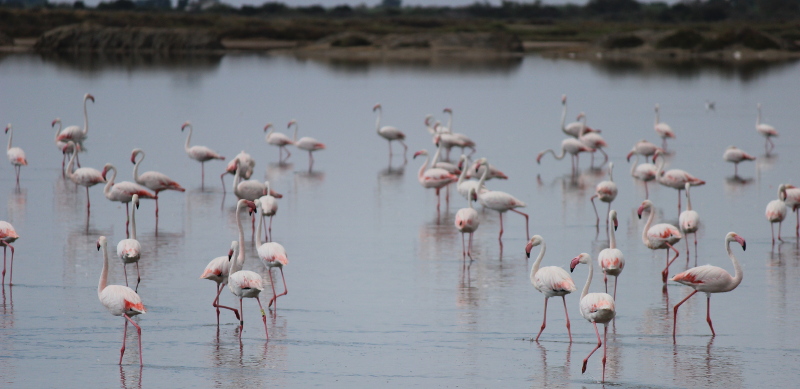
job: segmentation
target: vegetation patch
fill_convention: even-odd
[[[656,43],[656,47],[660,49],[685,49],[689,50],[697,48],[704,43],[705,39],[701,34],[691,29],[681,29],[663,38]]]
[[[618,35],[614,36],[610,36],[602,41],[601,44],[602,47],[608,49],[629,49],[639,47],[644,45],[645,41],[641,38],[635,35]]]

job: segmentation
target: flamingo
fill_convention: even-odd
[[[710,316],[710,299],[711,293],[717,293],[728,292],[736,288],[741,282],[743,278],[743,271],[738,261],[734,255],[730,247],[730,242],[735,241],[740,244],[743,250],[746,250],[746,242],[741,236],[734,232],[729,232],[725,238],[726,251],[734,266],[734,275],[732,276],[725,270],[717,266],[707,265],[692,268],[674,276],[671,280],[691,287],[696,289],[674,306],[673,325],[673,340],[675,343],[678,307],[699,291],[707,293],[707,322],[714,337],[715,333]]]
[[[642,139],[636,143],[628,154],[627,153],[626,159],[629,161],[632,155],[637,154],[642,156],[647,157],[654,155],[658,151],[664,153],[663,149],[650,142],[646,140]]]
[[[443,146],[439,145],[431,163],[431,168],[440,168],[445,170],[452,174],[456,175],[460,175],[461,173],[460,167],[456,164],[440,160],[442,147]]]
[[[212,306],[216,308],[217,320],[217,324],[219,327],[219,320],[220,312],[219,308],[223,308],[231,310],[235,315],[237,320],[239,320],[239,312],[234,308],[222,305],[219,304],[219,296],[224,287],[228,283],[228,279],[230,267],[230,260],[238,254],[239,246],[239,241],[231,241],[231,247],[227,256],[220,256],[213,259],[209,262],[200,278],[214,281],[217,285],[215,298],[212,303]]]
[[[134,194],[131,201],[133,202],[134,206],[130,213],[131,229],[131,233],[130,238],[122,240],[117,244],[117,254],[122,261],[126,285],[128,287],[127,270],[127,264],[131,263],[135,263],[137,268],[137,283],[134,291],[138,291],[138,286],[141,280],[138,263],[141,256],[141,244],[136,238],[136,233],[135,212],[139,205],[138,195]]]
[[[468,256],[472,259],[471,254],[473,235],[479,226],[480,222],[479,215],[472,205],[473,201],[477,200],[477,195],[476,188],[469,188],[468,201],[468,207],[459,209],[456,213],[454,223],[456,227],[462,235],[462,256]],[[464,234],[469,233],[469,244],[467,249],[465,250]]]
[[[582,111],[578,116],[578,120],[582,120],[584,125],[582,131],[581,129],[579,140],[584,143],[587,147],[591,148],[592,157],[591,164],[593,166],[594,155],[595,151],[600,151],[604,156],[604,160],[601,165],[608,161],[608,157],[607,153],[602,149],[608,146],[607,142],[597,133],[588,131],[589,127],[585,126],[586,116]]]
[[[270,185],[269,181],[264,181],[265,190],[265,194],[255,201],[256,205],[260,206],[260,215],[262,216],[260,223],[265,223],[263,216],[269,216],[269,226],[265,234],[265,238],[268,243],[270,241],[272,222],[272,218],[277,212],[278,208],[278,204],[275,196],[271,195]]]
[[[540,244],[542,247],[532,267],[530,274],[530,280],[533,286],[541,293],[545,295],[545,300],[543,318],[543,322],[535,340],[537,342],[546,325],[546,320],[547,304],[550,297],[561,296],[565,309],[566,325],[570,341],[572,342],[571,330],[569,317],[565,299],[565,295],[575,291],[576,287],[570,275],[563,268],[555,266],[547,266],[540,269],[540,265],[546,251],[546,245],[544,239],[539,235],[534,235],[526,245],[525,249],[526,255],[529,259],[531,250]]]
[[[618,278],[625,265],[624,256],[621,250],[616,247],[616,243],[615,232],[618,226],[617,212],[614,210],[610,210],[609,213],[608,226],[610,230],[609,241],[609,248],[603,249],[598,255],[598,263],[604,274],[604,281],[607,294],[608,291],[607,276],[611,275],[615,277],[614,291],[613,296],[616,300],[616,294]]]
[[[278,146],[279,148],[279,162],[283,162],[282,154],[285,149],[287,154],[286,159],[287,159],[292,155],[287,148],[286,150],[286,146],[294,144],[294,141],[284,134],[280,132],[275,132],[272,123],[267,123],[265,126],[263,131],[268,133],[265,136],[266,142],[271,145]]]
[[[681,209],[681,190],[685,189],[685,184],[688,183],[693,186],[705,185],[705,181],[695,177],[683,170],[677,169],[671,169],[665,172],[663,171],[664,165],[663,155],[661,159],[658,163],[656,178],[658,182],[662,185],[673,188],[678,190],[678,212],[680,215]],[[654,162],[662,154],[657,151],[654,157]]]
[[[796,232],[796,236],[800,237],[800,212],[798,212],[798,208],[800,208],[800,188],[796,188],[795,186],[788,184],[781,184],[784,186],[786,195],[785,202],[786,206],[790,209],[794,211],[797,217]]]
[[[413,159],[420,155],[425,155],[426,159],[418,173],[418,179],[421,185],[425,188],[434,188],[437,196],[437,212],[440,207],[440,189],[457,180],[458,177],[451,173],[441,168],[428,168],[429,156],[427,150],[420,150],[414,154]]]
[[[539,164],[543,156],[549,152],[553,155],[556,160],[562,160],[567,153],[571,154],[572,168],[573,173],[577,171],[578,154],[581,152],[590,152],[594,150],[592,149],[578,139],[572,138],[567,138],[562,141],[561,148],[561,155],[556,155],[553,149],[548,149],[539,153],[536,158],[537,164]]]
[[[378,111],[378,114],[376,122],[376,130],[379,136],[380,136],[387,140],[389,145],[389,154],[391,159],[392,154],[391,143],[393,141],[398,141],[404,148],[404,158],[408,147],[406,145],[403,141],[406,137],[404,133],[399,130],[395,127],[391,126],[385,126],[381,127],[380,123],[382,112],[382,107],[380,103],[373,105],[373,112]]]
[[[580,137],[582,132],[584,131],[588,133],[591,132],[595,132],[599,133],[601,131],[586,126],[585,122],[578,121],[567,124],[565,124],[567,108],[567,99],[566,95],[562,95],[562,107],[561,130],[567,135],[576,138]]]
[[[265,188],[264,184],[256,180],[241,180],[243,165],[240,161],[234,160],[237,166],[236,173],[234,176],[233,187],[234,194],[240,199],[244,199],[254,201],[259,198],[264,194]]]
[[[233,158],[228,164],[225,171],[220,175],[223,191],[223,193],[226,193],[226,190],[224,182],[224,176],[227,174],[235,175],[236,169],[236,160],[242,161],[242,177],[249,180],[252,175],[255,164],[255,162],[251,155],[245,152],[246,151],[242,151]]]
[[[193,130],[192,124],[187,120],[181,127],[181,131],[188,127],[189,131],[185,144],[185,150],[189,157],[201,163],[201,187],[204,187],[204,162],[214,159],[224,160],[225,158],[209,148],[205,146],[196,145],[191,147],[189,145]]]
[[[510,210],[525,217],[526,223],[526,239],[529,239],[529,215],[515,209],[525,207],[527,205],[506,192],[488,190],[478,194],[478,200],[482,206],[499,212],[500,216],[500,230],[498,239],[502,245],[503,225],[503,213]],[[489,163],[485,157],[476,161],[474,168],[477,171],[480,165]],[[481,179],[481,182],[485,181],[485,178],[488,174],[488,169],[486,169]]]
[[[146,310],[139,295],[132,289],[127,286],[117,285],[107,285],[108,277],[108,259],[107,238],[104,236],[100,236],[97,242],[97,250],[103,249],[103,265],[98,286],[98,296],[100,301],[109,311],[113,316],[122,316],[126,319],[123,334],[123,343],[120,352],[120,359],[119,364],[121,365],[125,349],[125,344],[128,321],[137,329],[139,350],[140,367],[143,363],[142,359],[141,328],[130,318],[133,316],[146,313]]]
[[[692,233],[694,236],[695,251],[697,255],[697,231],[699,227],[699,214],[692,209],[690,194],[690,184],[686,182],[685,186],[687,201],[687,210],[683,211],[679,216],[679,225],[682,232],[686,237],[687,262],[689,258],[689,251],[688,234]]]
[[[642,240],[645,246],[652,250],[666,249],[666,266],[662,273],[662,281],[666,283],[669,267],[674,260],[679,256],[679,251],[672,246],[679,241],[682,237],[680,230],[671,224],[661,223],[651,226],[655,215],[653,204],[650,200],[644,200],[636,212],[640,220],[645,209],[651,213],[648,218],[642,233]],[[675,252],[675,256],[671,261],[669,258],[669,251],[671,248]]]
[[[476,145],[474,141],[466,135],[462,133],[457,133],[453,132],[452,122],[453,120],[453,113],[451,108],[444,108],[443,113],[449,114],[448,123],[446,128],[446,132],[452,135],[456,141],[456,146],[461,148],[462,155],[465,148],[469,148],[472,150],[470,155],[476,151],[475,146]],[[448,150],[448,159],[449,157],[449,148]]]
[[[469,166],[467,165],[468,157],[462,153],[459,163],[459,167],[461,170],[457,183],[457,190],[465,199],[470,200],[470,191],[474,189],[475,193],[481,193],[488,190],[484,184],[484,181],[467,180]]]
[[[437,121],[434,125],[435,133],[432,139],[432,141],[435,146],[444,148],[447,152],[448,160],[449,158],[449,153],[453,147],[459,147],[462,145],[460,139],[456,135],[451,133],[448,129],[444,127]]]
[[[591,201],[596,214],[596,226],[599,226],[599,216],[593,199],[597,198],[601,201],[608,203],[609,213],[611,210],[611,204],[617,196],[617,186],[613,180],[613,162],[610,162],[608,168],[609,176],[609,180],[603,181],[596,185],[595,194],[590,197],[590,201]],[[606,222],[607,225],[608,220]]]
[[[677,138],[669,125],[665,123],[660,121],[660,108],[659,104],[655,104],[655,114],[654,129],[658,136],[662,138],[662,145],[663,149],[666,149],[666,142],[667,138]]]
[[[740,162],[749,160],[751,161],[756,159],[756,157],[751,155],[740,149],[734,146],[729,146],[726,150],[723,155],[723,161],[734,163],[735,167],[735,172],[734,176],[738,176],[738,165]]]
[[[650,198],[649,197],[648,182],[654,180],[656,177],[657,172],[657,168],[654,164],[645,162],[646,163],[639,164],[639,154],[637,154],[636,159],[634,163],[631,168],[631,176],[643,182],[645,187],[646,193],[646,199]]]
[[[779,135],[776,129],[772,126],[767,124],[761,123],[761,103],[757,103],[757,112],[758,112],[756,124],[756,131],[766,139],[765,146],[768,152],[772,150],[775,146],[771,138]]]
[[[57,141],[66,142],[70,140],[74,141],[79,147],[78,151],[85,151],[83,143],[87,137],[89,128],[88,122],[87,105],[87,101],[90,100],[94,103],[95,101],[94,96],[88,93],[84,95],[83,101],[84,121],[84,126],[82,129],[80,126],[76,125],[69,126],[63,129],[57,137]]]
[[[256,240],[257,254],[267,268],[273,293],[273,296],[268,304],[268,308],[272,306],[274,301],[277,310],[277,298],[286,295],[288,291],[283,271],[283,267],[288,264],[288,257],[285,248],[280,244],[276,242],[267,242],[262,244],[260,237],[262,224],[264,216],[263,211],[258,209],[263,206],[256,201],[256,206],[261,219],[259,222],[258,231],[256,235]],[[280,294],[276,293],[271,271],[273,268],[277,268],[281,271],[281,276],[285,291]]]
[[[604,353],[602,361],[603,369],[602,381],[605,381],[605,370],[606,360],[608,323],[614,318],[616,314],[614,298],[606,293],[588,293],[589,288],[592,280],[593,268],[591,257],[587,253],[583,253],[571,260],[570,267],[571,273],[578,264],[589,264],[589,274],[581,295],[580,306],[580,310],[582,315],[585,319],[593,324],[597,337],[598,342],[596,346],[583,361],[582,373],[585,373],[589,357],[604,344]],[[602,342],[597,327],[597,323],[604,323],[604,337]]]
[[[787,207],[785,201],[787,197],[787,189],[785,185],[780,185],[778,192],[778,199],[769,202],[766,208],[765,215],[771,226],[772,238],[772,243],[775,244],[774,223],[779,223],[778,240],[783,241],[780,236],[782,222],[785,218],[787,213]]]
[[[480,177],[483,175],[483,171],[488,165],[489,172],[487,176],[487,180],[496,179],[508,179],[508,176],[499,169],[491,164],[486,165],[480,165],[479,169],[473,174],[472,170],[467,168],[465,169],[467,172],[465,178],[469,179],[475,177]],[[466,161],[467,163],[467,167],[471,164],[471,160],[468,155]],[[457,168],[461,169],[464,166],[460,161]]]
[[[303,137],[298,140],[297,137],[298,127],[299,127],[295,119],[292,119],[288,124],[287,128],[291,128],[293,124],[295,127],[293,140],[293,144],[299,149],[303,150],[308,151],[309,155],[309,170],[311,170],[313,166],[314,160],[312,154],[313,151],[322,150],[326,148],[324,144],[311,137]]]
[[[4,266],[2,272],[2,282],[0,285],[4,285],[4,279],[6,271],[6,248],[10,248],[12,254],[9,268],[10,274],[10,280],[9,285],[13,285],[13,263],[15,248],[10,244],[16,241],[19,237],[13,226],[8,222],[4,221],[0,221],[0,245],[2,245],[4,250]]]
[[[258,296],[263,289],[263,281],[260,275],[252,271],[245,270],[241,270],[245,261],[244,236],[240,214],[246,206],[251,214],[255,211],[256,206],[252,201],[241,199],[237,202],[235,214],[237,220],[239,251],[238,255],[235,260],[231,260],[228,281],[229,290],[240,300],[240,327],[239,336],[240,342],[244,323],[242,305],[243,298],[254,298],[257,302],[261,311],[267,340],[269,339],[269,335],[266,322],[266,314]]]
[[[7,150],[7,156],[10,163],[14,166],[16,173],[16,181],[19,185],[19,178],[20,174],[21,166],[27,166],[28,163],[24,152],[21,148],[17,147],[12,147],[13,130],[11,124],[8,124],[5,129],[5,133],[9,134]]]
[[[155,195],[142,186],[138,184],[126,181],[115,183],[115,179],[117,174],[117,169],[111,164],[107,162],[101,174],[102,178],[106,180],[106,185],[104,188],[104,194],[107,199],[111,201],[115,201],[125,203],[126,207],[126,235],[127,233],[130,220],[128,216],[129,212],[129,204],[132,199],[134,194],[143,199],[155,199]],[[110,179],[107,177],[108,171],[114,171]]]
[[[74,142],[72,146],[71,146],[66,142],[59,140],[59,134],[62,128],[62,123],[60,118],[55,118],[51,123],[51,127],[55,127],[56,123],[60,126],[56,129],[54,140],[57,148],[62,154],[62,165],[61,167],[62,171],[62,175],[65,168],[66,156],[68,154],[75,153],[76,148]],[[76,159],[77,166],[80,167],[79,160]]]
[[[144,186],[155,192],[155,201],[156,205],[155,214],[157,219],[159,211],[158,202],[158,195],[160,191],[167,190],[173,190],[181,192],[185,192],[185,189],[181,185],[162,173],[154,171],[149,171],[138,175],[138,169],[140,164],[146,156],[142,149],[137,148],[132,151],[131,157],[131,161],[134,165],[133,174],[134,181],[140,185]],[[137,162],[136,157],[139,153],[142,156]]]
[[[97,184],[106,182],[106,181],[101,172],[93,168],[87,167],[79,168],[73,171],[74,162],[77,160],[77,153],[73,151],[66,170],[66,174],[69,179],[77,185],[83,186],[86,188],[87,198],[87,213],[90,208],[89,187],[93,186]],[[68,141],[68,145],[74,148],[77,147],[73,141]]]

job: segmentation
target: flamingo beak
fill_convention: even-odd
[[[640,219],[642,218],[642,214],[644,209],[644,207],[643,205],[639,207],[637,211],[638,218]]]
[[[229,250],[228,257],[229,261],[231,259],[233,254],[233,250],[231,250],[233,249]]]
[[[98,251],[100,250],[101,246],[99,240],[96,245]]]
[[[139,209],[139,201],[136,201],[135,204],[136,209]]]
[[[414,159],[418,156],[422,154],[422,153],[423,152],[419,151],[415,153],[412,159]]]
[[[573,258],[570,263],[570,272],[574,272],[575,267],[580,263],[580,256],[576,256],[578,257]]]
[[[134,164],[136,163],[135,160],[136,153],[135,155],[135,153],[131,155],[131,163]]]
[[[60,121],[59,119],[54,119],[51,123],[51,127],[54,127],[56,123]]]
[[[614,218],[613,221],[614,227],[614,231],[617,231],[618,226],[618,222],[616,218]]]
[[[629,152],[626,157],[627,162],[631,162],[630,161],[631,156],[635,153],[634,152],[633,150]]]
[[[741,237],[737,235],[736,234],[735,239],[742,247],[744,252],[745,250],[746,252],[746,241]]]
[[[528,258],[530,258],[530,253],[533,247],[533,244],[529,242],[526,246],[525,249],[527,259]]]
[[[89,94],[87,94],[87,98],[91,100],[94,104],[95,100],[95,99],[93,95]]]

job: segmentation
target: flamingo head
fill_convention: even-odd
[[[586,117],[585,113],[583,112],[581,112],[577,115],[576,120],[579,121]]]
[[[564,94],[561,99],[562,105],[565,105],[567,101],[567,96]]]
[[[105,164],[103,169],[101,173],[102,178],[105,180],[107,179],[106,176],[108,171],[112,169],[113,167],[110,163],[106,163],[108,164]]]
[[[441,139],[441,136],[437,134],[437,135],[434,136],[433,141],[434,145],[438,147],[439,147],[439,143]],[[437,126],[438,128],[438,123],[437,123],[434,128],[435,130]]]
[[[633,149],[627,154],[626,158],[627,162],[630,162],[630,159],[635,152],[635,149]]]
[[[525,249],[526,255],[529,259],[530,257],[530,253],[533,248],[534,247],[539,245],[543,242],[543,238],[539,235],[534,235],[526,245]]]
[[[135,158],[142,150],[138,148],[132,151],[131,158],[131,162],[132,164],[136,164]]]
[[[183,123],[181,127],[181,131],[183,131],[186,127],[190,127],[191,129],[191,123],[188,121],[187,121]]]
[[[229,249],[228,258],[230,261],[233,256],[234,251],[238,249],[239,243],[238,245],[238,241],[232,241],[231,244],[231,248]]]
[[[741,236],[734,232],[729,232],[726,237],[726,241],[730,242],[731,241],[735,241],[741,245],[744,251],[745,250],[746,252],[746,241]]]
[[[295,119],[293,119],[287,124],[287,128],[289,128],[293,125],[296,125],[297,123]]]
[[[430,123],[433,118],[433,115],[428,114],[425,118],[424,123],[426,126],[430,126],[431,125]]]
[[[536,160],[537,164],[540,164],[540,162],[544,154],[544,152],[542,152],[538,154]]]
[[[488,161],[486,157],[481,157],[483,158],[478,159],[473,166],[475,173],[478,173],[478,171],[481,165],[489,164],[488,163]]]
[[[7,134],[10,129],[12,128],[12,124],[9,123],[5,128],[5,133]]]
[[[107,239],[105,236],[100,236],[97,241],[96,246],[98,251],[99,251],[101,247],[106,245]]]
[[[132,201],[137,210],[139,207],[139,198],[138,194],[134,194],[132,197]]]
[[[586,253],[581,253],[580,255],[572,259],[570,263],[570,272],[573,272],[575,268],[579,264],[588,264],[590,260],[591,262],[591,257]]]
[[[656,163],[656,160],[662,153],[661,149],[657,149],[653,156],[652,161],[654,163]]]
[[[249,200],[245,200],[246,204],[248,207],[248,211],[251,216],[256,210],[257,208],[255,202]]]
[[[268,192],[268,194],[276,198],[277,199],[279,199],[283,197],[283,195],[271,189]]]
[[[618,224],[617,213],[615,210],[611,210],[609,214],[609,218],[613,221],[614,230],[616,231],[618,227]]]
[[[95,100],[94,96],[88,93],[84,95],[84,100],[91,100],[94,104]]]
[[[423,155],[427,156],[428,155],[428,151],[426,150],[422,150],[415,152],[412,159],[414,159],[418,156]]]
[[[373,109],[373,113],[374,111],[382,109],[382,107],[380,103],[378,103],[374,105],[372,111]]]
[[[786,184],[781,184],[778,189],[778,197],[781,201],[785,201],[787,197],[786,188],[787,190]]]
[[[61,123],[61,119],[59,118],[54,119],[51,123],[51,127],[54,127],[57,123]]]
[[[473,201],[477,201],[478,199],[477,192],[476,188],[472,187],[474,188],[470,188],[469,196],[468,197]]]
[[[640,220],[645,209],[650,210],[652,210],[652,202],[648,200],[644,200],[641,204],[637,211],[638,216]]]
[[[658,102],[656,105],[655,103],[655,112],[658,112],[660,107],[659,106]]]
[[[447,113],[452,114],[452,109],[450,108],[445,108],[443,111],[443,113]]]

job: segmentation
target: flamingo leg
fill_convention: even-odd
[[[282,267],[279,267],[279,268],[281,272],[282,281],[285,289],[283,293],[277,295],[275,303],[277,309],[277,297],[283,296],[288,294],[288,289],[286,284],[285,279],[283,272]]]
[[[794,207],[794,212],[795,212],[797,217],[796,232],[796,236],[799,237],[800,237],[800,212],[798,212],[798,206]]]
[[[201,162],[201,188],[205,187],[204,186],[204,162],[205,161]]]
[[[662,273],[662,279],[664,283],[666,283],[668,275],[669,267],[678,257],[680,252],[671,245],[672,244],[666,243],[668,247],[666,251],[667,257],[667,261],[666,266],[663,272]],[[670,261],[669,256],[669,249],[672,249],[675,253],[675,255]]]
[[[219,284],[218,285],[218,290],[213,306],[218,309],[217,310],[217,321],[219,326],[219,308],[223,308],[231,310],[235,315],[238,321],[239,317],[239,312],[234,308],[222,305],[219,304],[219,297],[222,290],[224,289],[225,283],[221,283]]]
[[[597,337],[597,344],[596,346],[583,361],[582,369],[582,373],[585,373],[587,366],[588,360],[595,351],[601,347],[603,343],[600,337],[599,332],[597,328],[596,322],[593,321],[592,323],[595,329],[595,330]]]
[[[504,229],[503,228],[503,214],[502,212],[498,215],[500,215],[500,230],[498,239],[501,243],[502,245],[502,237]]]
[[[466,252],[465,237],[465,233],[462,232],[462,258],[463,260],[466,256]]]
[[[607,276],[607,273],[606,275],[604,271],[604,279],[605,289],[605,293],[609,292],[608,291]]]
[[[76,164],[79,169],[81,166],[79,159],[79,154],[76,149],[76,151],[74,151],[76,154]]]
[[[4,278],[6,271],[6,246],[3,242],[4,252],[4,264],[2,272],[2,285],[4,285]]]
[[[774,222],[771,222],[770,225],[771,227],[772,241],[773,246],[775,242],[774,226]]]
[[[271,267],[268,267],[268,273],[270,281],[270,284],[273,292],[273,296],[270,300],[267,308],[271,307],[271,306],[274,301],[277,309],[277,296],[274,285],[274,281],[272,277]]]
[[[65,167],[66,153],[63,153],[62,156],[62,169],[61,167],[62,174],[62,178],[66,177],[65,176]]]
[[[8,246],[10,249],[11,247],[11,253],[12,253],[10,265],[9,269],[10,273],[10,279],[9,284],[10,286],[13,285],[13,266],[14,254],[15,250],[13,246],[9,245]]]
[[[130,286],[128,285],[127,270],[127,264],[124,264],[123,262],[124,277],[126,282],[126,286]]]
[[[87,212],[90,208],[90,203],[89,192],[89,188],[87,185],[86,189],[87,201]]]
[[[572,342],[571,329],[570,322],[568,314],[567,306],[566,305],[565,296],[562,296],[562,300],[564,305],[565,311],[566,322],[566,326],[568,330],[569,340],[570,338],[570,343]]]
[[[391,140],[387,140],[388,144],[390,160],[391,162],[391,158],[393,155],[391,144]]]
[[[596,226],[599,226],[599,215],[596,208],[594,201],[594,200],[597,196],[596,194],[592,196],[591,195],[590,200],[591,202],[596,215]]]
[[[140,366],[143,366],[142,351],[141,334],[141,330],[140,326],[135,323],[128,315],[123,313],[123,316],[127,319],[126,323],[125,330],[127,329],[127,322],[130,321],[130,322],[137,330],[138,340],[139,352],[140,362]],[[124,353],[124,340],[123,343],[123,350],[122,350]],[[122,353],[120,358],[122,359]],[[120,359],[120,363],[121,365],[121,361]]]
[[[613,296],[616,303],[616,295],[618,279],[618,274],[616,277],[615,275],[614,291]]]
[[[712,337],[715,336],[715,333],[710,316],[710,293],[707,293],[707,323],[708,323],[712,333]]]
[[[313,167],[314,161],[313,156],[312,158],[312,153],[313,152],[309,151],[309,171],[311,171]]]
[[[673,341],[675,344],[676,340],[676,334],[677,318],[677,314],[679,306],[689,299],[691,297],[699,291],[695,290],[673,307]]]
[[[607,162],[608,162],[608,158],[609,158],[607,154],[602,148],[598,147],[597,150],[601,152],[604,156],[604,160],[601,166]]]
[[[120,350],[120,359],[119,363],[121,366],[126,344],[126,338],[128,322],[126,318],[124,323],[123,339],[122,346]],[[127,314],[123,314],[124,315],[127,319]]]
[[[781,235],[782,219],[778,224],[779,224],[778,235],[778,240],[781,242],[783,242],[783,238],[782,240]]]
[[[240,296],[240,310],[239,308],[240,316],[240,325],[239,338],[241,342],[241,338],[243,330],[243,322],[244,324],[243,318],[243,314],[242,299]]]
[[[158,196],[159,192],[157,189],[155,192],[155,216],[157,220],[159,213]]]
[[[605,380],[605,369],[607,357],[607,337],[608,327],[607,323],[605,324],[604,325],[604,334],[603,343],[604,351],[602,361],[602,382],[606,381]]]
[[[217,292],[215,296],[215,298],[212,303],[212,306],[215,307],[216,311],[217,323],[218,327],[220,323],[219,319],[220,315],[220,310],[218,304],[219,295],[220,295],[222,288],[222,284],[218,282],[217,287]]]
[[[440,208],[440,189],[438,188],[436,188],[435,191],[437,198],[437,205],[436,210],[437,208],[437,213],[439,212]]]
[[[226,171],[222,173],[220,177],[223,190],[223,193],[226,193],[226,189],[224,181],[224,176],[229,173]]]
[[[135,290],[138,294],[138,286],[140,282],[140,274],[138,262],[139,264],[138,260],[136,263],[137,271],[137,283],[135,289]]]
[[[473,236],[474,232],[471,232],[469,235],[469,241],[468,245],[467,254],[470,258],[472,261],[471,252],[473,240]]]
[[[681,191],[679,188],[678,193],[678,213],[680,216],[681,210]]]
[[[524,216],[526,220],[526,240],[529,239],[530,239],[529,228],[529,215],[520,211],[513,209],[510,210],[512,211],[519,214],[520,214]]]
[[[258,296],[255,297],[255,298],[259,305],[262,316],[262,322],[263,320],[266,335],[266,339],[269,340],[269,335],[267,327],[265,310],[264,310],[262,305]]]
[[[690,254],[689,250],[689,246],[688,235],[685,240],[686,244],[687,256],[687,265],[688,263]]]
[[[20,165],[15,165],[16,175],[16,183],[19,184],[19,180],[21,167]]]
[[[541,326],[540,330],[535,339],[538,343],[538,340],[541,334],[545,328],[546,326],[546,319],[547,305],[549,298],[545,296],[545,302],[543,318],[543,322]]]
[[[272,220],[273,216],[270,216],[269,221],[269,225],[267,230],[269,235],[269,238],[266,240],[269,242],[272,235],[271,230],[272,224]]]

